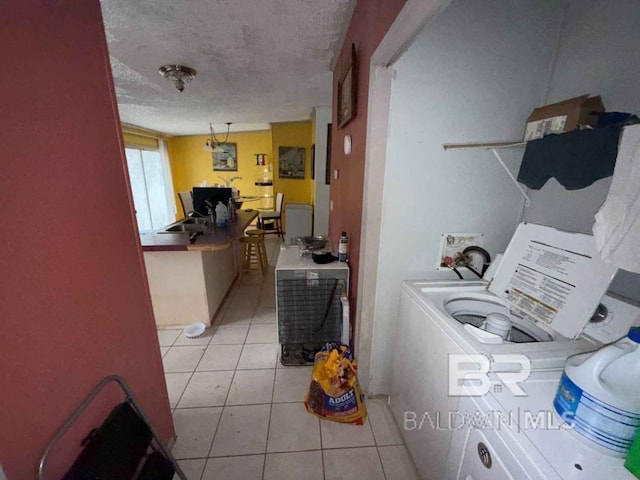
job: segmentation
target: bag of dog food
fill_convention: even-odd
[[[367,415],[363,397],[356,376],[357,363],[354,359],[349,347],[337,342],[329,342],[315,356],[312,377],[309,390],[304,401],[307,411],[321,418],[342,423],[352,423],[358,425],[363,425]]]

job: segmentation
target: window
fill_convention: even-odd
[[[148,233],[167,225],[175,221],[175,205],[170,170],[164,141],[159,141],[159,149],[155,150],[130,146],[125,148],[127,162],[139,233]]]

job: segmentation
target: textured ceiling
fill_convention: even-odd
[[[232,130],[253,129],[274,122],[309,119],[312,107],[331,105],[332,78],[330,65],[350,18],[354,0],[101,0],[121,122],[176,135],[208,133],[209,123],[213,121],[216,132],[223,128],[225,122],[234,122]],[[181,93],[157,73],[163,64],[181,64],[195,69],[198,75]]]

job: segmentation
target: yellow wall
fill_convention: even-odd
[[[211,153],[201,151],[208,135],[172,137],[166,140],[176,195],[176,206],[179,218],[182,214],[177,193],[190,190],[195,186],[199,186],[205,180],[209,186],[223,182],[220,177],[228,178],[239,175],[243,179],[234,181],[232,185],[240,190],[241,195],[251,196],[262,193],[254,183],[257,179],[262,178],[264,167],[256,166],[256,153],[266,153],[268,162],[273,168],[271,175],[273,179],[273,193],[282,192],[285,196],[285,203],[304,203],[313,204],[313,182],[311,178],[311,148],[313,131],[311,122],[293,122],[272,124],[272,131],[239,132],[230,134],[228,141],[237,143],[238,159],[238,172],[213,172]],[[279,146],[304,147],[306,152],[304,179],[279,179],[278,174],[278,150]],[[245,204],[242,208],[258,208],[263,205],[258,202]],[[286,229],[286,219],[283,223]]]
[[[316,144],[316,119],[315,108],[312,114],[310,129],[311,127],[311,142],[312,146]],[[316,186],[315,180],[312,180],[311,185],[311,202],[314,206],[314,213],[315,211]],[[312,159],[311,154],[311,150],[309,154],[310,169],[311,174],[315,166],[311,163]]]
[[[235,181],[231,184],[239,190],[241,195],[257,195],[257,188],[254,183],[258,177],[261,177],[263,167],[257,167],[255,153],[265,153],[270,157],[272,149],[271,131],[262,131],[231,133],[227,142],[237,143],[238,163],[238,172],[213,172],[212,156],[211,152],[203,152],[202,148],[209,137],[207,135],[174,137],[167,140],[168,152],[176,195],[177,209],[181,215],[180,203],[177,197],[178,192],[188,191],[206,181],[208,186],[224,183],[221,178],[229,178],[235,176],[239,176],[243,178]],[[258,206],[247,203],[242,208],[255,208]]]
[[[312,124],[310,120],[306,122],[298,122],[278,123],[272,124],[273,150],[272,156],[273,162],[273,166],[274,194],[278,192],[283,192],[285,196],[285,203],[302,203],[313,204],[313,182],[311,178],[311,155],[312,133]],[[305,179],[280,179],[278,173],[278,151],[280,146],[297,147],[304,147],[306,152],[305,161]]]

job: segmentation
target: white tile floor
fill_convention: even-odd
[[[274,237],[268,236],[267,249],[270,253],[271,270],[265,278],[253,273],[245,276],[233,289],[214,325],[201,338],[187,339],[180,328],[158,329],[167,385],[177,436],[173,452],[189,480],[250,479],[276,480],[364,478],[368,479],[409,480],[419,478],[384,399],[370,399],[366,401],[369,416],[364,426],[344,425],[318,419],[306,411],[302,402],[310,380],[311,367],[285,367],[279,364],[276,326],[274,268],[280,246]]]

